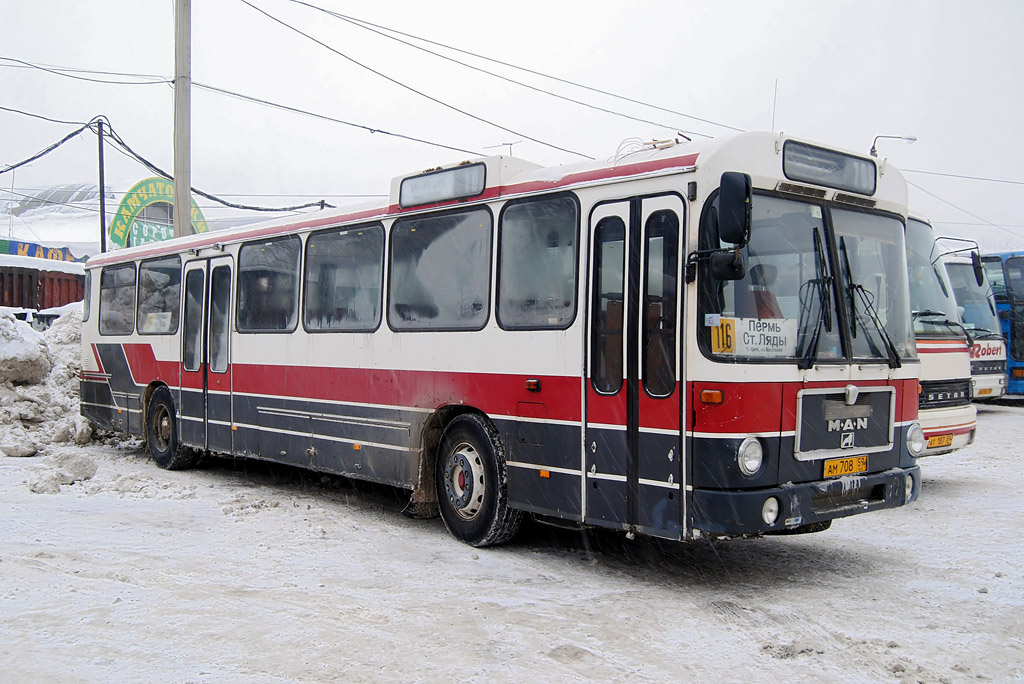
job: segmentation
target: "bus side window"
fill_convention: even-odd
[[[193,269],[186,274],[185,285],[185,297],[183,343],[183,350],[182,359],[185,370],[196,371],[201,367],[202,359],[202,328],[205,272],[200,269]]]
[[[558,329],[568,327],[574,318],[576,309],[577,235],[577,207],[572,197],[564,195],[509,203],[502,213],[499,228],[499,252],[497,304],[497,320],[504,329]]]
[[[622,350],[623,344],[624,288],[625,226],[621,218],[614,216],[601,219],[595,231],[593,286],[592,326],[591,379],[595,390],[605,393],[616,393],[621,389],[623,380],[623,363]]]
[[[143,262],[140,266],[139,275],[138,327],[140,333],[161,334],[172,334],[177,331],[180,305],[181,271],[181,261],[178,256]]]
[[[379,225],[328,231],[311,235],[307,243],[304,296],[304,324],[307,330],[368,331],[376,330],[380,320],[384,241],[383,226]]]
[[[105,268],[101,273],[100,282],[99,330],[101,335],[124,335],[133,333],[135,325],[135,315],[136,275],[134,263],[122,266]]]
[[[301,249],[300,238],[290,237],[281,239],[243,244],[239,253],[239,267],[237,325],[239,331],[250,332],[292,331],[297,323],[299,261]]]
[[[483,328],[489,316],[489,290],[491,251],[491,214],[485,208],[421,217],[396,221],[392,230],[388,322],[394,330],[478,330]]]

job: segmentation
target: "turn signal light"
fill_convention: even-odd
[[[700,398],[701,403],[708,404],[722,404],[724,401],[724,394],[721,390],[713,389],[706,389],[701,391]]]

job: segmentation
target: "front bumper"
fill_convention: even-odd
[[[697,534],[718,535],[754,535],[801,527],[834,519],[871,511],[899,507],[917,499],[920,488],[920,466],[896,467],[883,472],[802,483],[788,483],[776,487],[738,491],[720,491],[704,489],[694,489],[691,494],[691,518],[689,528]],[[777,520],[770,526],[762,520],[762,507],[768,497],[775,497],[779,503],[780,512]],[[913,477],[913,487],[910,497],[906,496],[906,476]]]

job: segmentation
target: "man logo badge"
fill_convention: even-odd
[[[854,448],[854,432],[846,432],[842,434],[841,444],[841,448],[843,449]]]

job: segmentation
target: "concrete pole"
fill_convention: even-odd
[[[181,237],[192,233],[192,226],[190,218],[191,200],[190,183],[190,107],[191,65],[190,53],[191,31],[191,0],[175,0],[175,61],[174,98],[174,180],[175,192],[174,215],[174,237]]]

